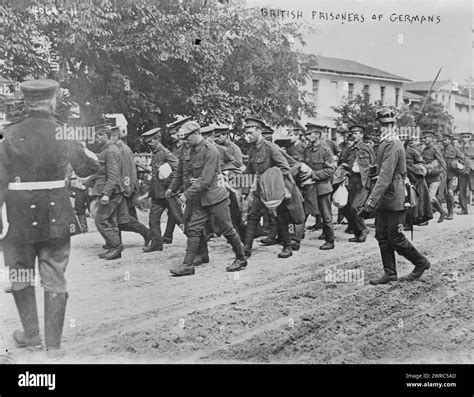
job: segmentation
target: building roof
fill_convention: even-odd
[[[420,81],[418,82],[404,83],[404,87],[405,91],[419,92],[422,91],[428,92],[431,86],[432,81]],[[433,87],[431,91],[437,91],[443,89],[450,91],[456,91],[452,89],[454,84],[449,80],[442,80],[436,82]]]
[[[422,101],[424,100],[424,96],[417,94],[404,90],[403,94],[403,98],[406,99],[408,99],[412,101]]]
[[[454,94],[453,96],[455,101],[455,104],[457,104],[469,106],[469,98],[459,95]],[[472,100],[471,101],[471,106],[474,106],[474,99]]]
[[[344,74],[351,74],[359,76],[367,76],[376,78],[406,82],[411,81],[409,79],[368,66],[351,60],[320,56],[316,56],[317,64],[311,67],[314,70],[325,72],[332,72]]]

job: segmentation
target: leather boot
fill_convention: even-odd
[[[296,241],[292,240],[294,241],[291,241],[291,245],[290,246],[293,252],[294,251],[299,251],[300,247],[300,242]]]
[[[84,214],[82,215],[77,215],[81,230],[82,233],[87,233],[88,231],[88,227],[86,218]]]
[[[150,252],[159,251],[163,251],[163,245],[158,242],[154,241],[152,241],[150,245],[144,247],[142,250],[147,253]]]
[[[424,264],[420,266],[416,266],[414,270],[406,276],[402,277],[398,280],[402,282],[406,281],[410,282],[420,278],[424,272],[430,268],[431,266],[430,262],[427,259]]]
[[[370,280],[370,284],[375,285],[386,284],[390,282],[391,281],[397,281],[397,277],[396,275],[392,275],[384,274],[383,276],[377,279],[374,279]]]
[[[432,203],[433,208],[439,212],[440,214],[440,216],[437,222],[440,223],[442,223],[445,219],[447,215],[447,214],[442,207],[438,200],[433,200]]]
[[[287,246],[284,246],[282,251],[278,254],[278,258],[288,258],[292,256],[292,251],[291,247]]]
[[[196,256],[200,247],[201,237],[191,236],[193,237],[188,237],[185,256],[182,264],[177,266],[170,270],[173,276],[180,277],[180,276],[193,275],[195,274],[195,269],[193,264]]]
[[[13,337],[18,347],[40,347],[42,343],[40,337],[38,316],[35,292],[35,286],[30,286],[18,291],[12,291],[21,322],[23,326],[23,331],[19,330],[14,330]]]
[[[116,259],[121,258],[121,253],[123,250],[123,246],[121,243],[120,245],[114,248],[110,248],[106,253],[100,254],[99,255],[100,258],[107,260],[112,260]]]
[[[45,291],[44,299],[45,315],[45,341],[47,356],[50,358],[60,358],[64,355],[64,351],[61,348],[61,342],[68,296],[68,293],[56,293]]]
[[[235,259],[233,263],[230,265],[226,267],[226,271],[231,272],[239,271],[247,266],[247,259]]]
[[[144,239],[144,247],[147,247],[150,243],[151,239],[150,230],[144,226],[143,231],[140,233]]]
[[[246,257],[249,258],[251,255],[252,248],[254,236],[256,232],[258,224],[257,222],[253,220],[249,220],[248,224],[247,225],[245,238],[244,245],[244,252]]]
[[[234,252],[237,260],[245,261],[246,259],[243,245],[237,233],[237,232],[234,231],[232,235],[226,237],[228,241],[231,245]]]
[[[334,249],[335,247],[335,246],[334,242],[326,242],[321,246],[318,248],[321,250],[327,250]]]
[[[269,236],[265,238],[261,240],[260,239],[260,244],[261,243],[266,246],[269,246],[277,244],[276,239]]]
[[[451,210],[452,211],[448,211],[448,213],[446,217],[444,218],[447,220],[453,220],[453,211]]]
[[[167,237],[163,237],[163,244],[172,244],[173,241],[172,238]]]
[[[203,253],[201,254],[197,254],[193,262],[193,266],[198,266],[202,264],[209,263],[209,257],[207,253]]]
[[[363,229],[356,237],[352,238],[349,239],[349,243],[350,242],[362,243],[366,241],[367,236],[369,233],[368,229],[366,228],[367,229]]]

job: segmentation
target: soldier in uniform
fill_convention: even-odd
[[[462,141],[460,149],[464,155],[465,159],[465,168],[463,173],[459,177],[459,202],[462,210],[458,212],[458,215],[468,215],[468,198],[469,194],[468,191],[474,189],[474,146],[471,142],[471,133],[461,133],[461,137]],[[470,180],[472,181],[470,184]]]
[[[380,249],[384,272],[381,277],[370,281],[372,285],[383,284],[397,280],[395,252],[404,257],[416,266],[414,270],[399,281],[412,281],[418,279],[430,266],[429,261],[408,241],[403,233],[406,212],[405,205],[405,191],[404,178],[406,174],[406,156],[403,144],[393,130],[383,127],[376,162],[378,174],[374,187],[362,210],[365,216],[375,211],[376,221],[376,237]]]
[[[186,139],[191,147],[190,154],[191,167],[183,165],[184,159],[180,158],[177,172],[167,192],[167,196],[178,191],[183,185],[184,191],[178,200],[187,206],[189,201],[192,206],[189,221],[186,226],[187,244],[186,252],[183,264],[170,271],[175,276],[194,275],[194,261],[199,249],[203,231],[212,213],[221,232],[226,238],[233,248],[236,258],[232,264],[225,269],[229,271],[237,271],[247,266],[247,261],[244,255],[242,243],[236,231],[233,227],[230,215],[228,193],[224,187],[218,185],[218,175],[220,174],[219,153],[213,144],[205,140],[200,133],[200,125],[194,121],[189,121],[180,128],[181,139]]]
[[[331,202],[331,195],[332,191],[331,178],[336,167],[336,163],[331,150],[321,139],[323,131],[317,124],[308,123],[306,126],[306,134],[310,144],[305,150],[304,155],[304,161],[312,170],[307,176],[316,182],[315,184],[307,188],[305,201],[317,202],[323,225],[323,231],[321,236],[326,242],[319,248],[322,250],[334,249],[334,228],[332,219]]]
[[[228,126],[219,125],[215,127],[214,132],[215,143],[226,148],[233,157],[234,161],[233,165],[237,168],[241,168],[243,166],[242,153],[241,149],[230,139],[229,134],[230,130]]]
[[[91,207],[92,213],[98,230],[104,239],[106,252],[99,254],[99,257],[108,260],[120,258],[123,247],[121,240],[119,224],[129,222],[129,215],[124,195],[125,187],[124,182],[121,176],[121,165],[122,159],[119,148],[110,140],[111,133],[111,129],[98,129],[95,134],[97,144],[103,148],[98,157],[100,166],[98,173],[91,178],[92,187],[91,196],[94,198]]]
[[[447,215],[441,204],[436,197],[437,192],[442,180],[442,173],[446,168],[446,163],[442,154],[435,145],[435,133],[432,131],[422,131],[422,139],[425,145],[422,155],[427,167],[427,174],[425,177],[429,189],[431,202],[434,209],[440,212],[440,216],[437,223],[443,222]]]
[[[128,219],[119,224],[120,231],[127,231],[139,234],[144,238],[144,246],[147,247],[150,241],[150,232],[148,228],[140,222],[138,220],[135,206],[138,204],[138,193],[139,185],[135,160],[135,156],[130,147],[121,140],[121,133],[117,126],[111,129],[111,140],[119,149],[121,160],[121,176],[124,187],[124,194],[127,210],[129,215]]]
[[[248,217],[248,221],[244,246],[245,255],[250,258],[254,237],[265,207],[260,198],[259,177],[268,169],[275,166],[279,167],[284,177],[289,175],[290,167],[282,152],[275,144],[265,139],[261,133],[266,124],[260,120],[253,118],[247,118],[245,121],[245,133],[246,137],[252,144],[249,153],[249,160],[246,173],[257,176],[257,182],[256,189],[253,193],[254,196]],[[279,206],[277,213],[278,233],[282,239],[283,245],[283,249],[278,255],[279,258],[287,258],[292,255],[291,240],[289,230],[289,215],[284,203]]]
[[[61,357],[64,353],[61,348],[61,341],[68,295],[65,274],[70,254],[70,236],[81,232],[69,198],[65,180],[68,164],[71,164],[76,175],[83,177],[96,173],[99,164],[86,154],[81,142],[61,140],[56,136],[57,128],[61,128],[53,117],[56,107],[56,94],[59,84],[53,80],[37,80],[23,82],[20,87],[24,94],[27,111],[26,118],[7,127],[2,133],[4,138],[0,143],[0,208],[6,202],[9,226],[3,245],[6,266],[15,271],[28,270],[34,272],[36,259],[38,259],[38,267],[44,294],[45,325],[44,332],[47,355],[51,358]],[[34,280],[18,280],[12,283],[11,289],[23,327],[23,331],[16,330],[12,336],[19,347],[41,346],[42,342],[40,336]],[[3,225],[0,211],[0,230]]]
[[[163,251],[163,243],[161,231],[161,216],[167,208],[169,218],[174,218],[174,223],[179,225],[182,224],[182,218],[176,200],[166,198],[166,191],[177,169],[178,164],[178,160],[161,142],[162,138],[160,129],[153,129],[142,134],[144,141],[151,149],[153,153],[151,163],[152,176],[150,185],[149,196],[152,200],[149,218],[149,222],[151,242],[149,246],[143,248],[144,252]],[[172,171],[171,175],[165,179],[160,179],[160,168],[166,163],[171,167]]]
[[[304,157],[304,153],[306,145],[302,141],[300,137],[304,134],[303,128],[297,126],[292,128],[289,135],[291,139],[291,144],[286,150],[288,155],[292,157],[295,161],[299,162],[303,162]]]
[[[452,146],[451,143],[452,136],[448,133],[443,133],[443,145],[442,154],[445,160],[447,169],[446,187],[447,187],[446,199],[448,214],[445,220],[452,220],[455,203],[454,196],[454,191],[457,185],[457,180],[460,170],[457,165],[464,166],[464,156],[461,151]]]
[[[362,141],[366,129],[363,126],[353,125],[349,129],[354,141],[347,156],[348,162],[344,164],[349,173],[349,187],[348,191],[349,195],[347,204],[344,208],[344,213],[349,223],[349,228],[356,237],[348,239],[351,242],[362,243],[366,241],[366,238],[369,233],[364,220],[358,213],[368,196],[371,181],[368,176],[369,170],[369,166],[375,161],[375,154],[372,148]]]

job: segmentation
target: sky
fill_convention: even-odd
[[[430,81],[434,79],[439,69],[443,68],[438,80],[451,80],[463,85],[469,76],[474,76],[473,61],[473,45],[474,35],[471,30],[474,25],[472,10],[473,0],[413,0],[407,1],[379,0],[247,0],[247,6],[303,12],[303,19],[309,22],[317,29],[317,33],[306,37],[307,45],[303,51],[313,54],[338,58],[350,59],[415,81]],[[363,22],[346,22],[321,20],[319,16],[321,12],[338,14],[344,12],[357,14],[360,21],[364,18]],[[390,20],[391,14],[404,15],[434,16],[434,22],[403,22]],[[383,14],[381,21],[372,19],[373,14],[378,15]],[[312,18],[314,10],[316,17]]]

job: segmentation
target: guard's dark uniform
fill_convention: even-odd
[[[376,238],[379,244],[384,271],[384,277],[372,283],[378,284],[397,279],[395,252],[403,256],[415,265],[415,272],[421,272],[429,268],[429,262],[406,238],[403,232],[406,212],[405,205],[405,194],[404,177],[406,173],[406,155],[402,142],[397,138],[387,138],[381,142],[378,151],[377,158],[378,178],[368,199],[366,204],[376,209]]]
[[[185,229],[188,238],[185,257],[183,261],[183,266],[171,272],[176,275],[194,274],[194,260],[198,252],[203,231],[212,213],[220,231],[230,243],[236,255],[236,260],[245,261],[242,243],[232,224],[229,208],[228,191],[218,183],[218,177],[220,173],[219,154],[214,144],[202,139],[200,143],[189,150],[189,160],[184,156],[179,159],[178,168],[169,189],[173,192],[177,192],[181,186],[185,187],[183,193],[186,198],[186,207],[191,204],[191,211]],[[186,124],[181,128],[189,134],[199,130],[199,124],[191,122]]]
[[[25,95],[26,105],[39,109],[48,101],[43,110],[31,111],[25,119],[6,128],[2,133],[4,138],[0,143],[0,207],[6,203],[9,227],[3,246],[5,261],[10,270],[34,272],[36,258],[42,283],[45,291],[44,298],[45,322],[44,332],[47,355],[59,356],[63,354],[60,348],[68,296],[66,282],[64,275],[70,254],[70,236],[81,232],[70,201],[65,181],[69,163],[79,177],[85,177],[97,171],[98,163],[87,156],[80,142],[58,140],[56,135],[57,129],[62,127],[51,116],[58,83],[52,80],[25,81],[20,87]],[[18,346],[24,347],[41,345],[35,290],[31,280],[18,280],[12,283],[12,291],[24,331],[15,330],[13,337]],[[0,225],[4,228],[0,215]]]
[[[459,177],[459,202],[461,207],[461,211],[457,214],[462,215],[468,214],[468,190],[474,190],[474,146],[470,140],[468,143],[463,143],[462,148],[462,152],[465,158],[465,169],[463,173]],[[471,136],[471,133],[465,133],[461,135]]]
[[[436,197],[436,194],[442,180],[440,169],[446,169],[446,163],[443,156],[437,148],[433,143],[432,143],[427,146],[423,149],[422,155],[423,159],[426,163],[428,172],[425,178],[429,189],[431,202],[434,208],[440,212],[440,214],[445,214],[444,210],[439,202]]]

